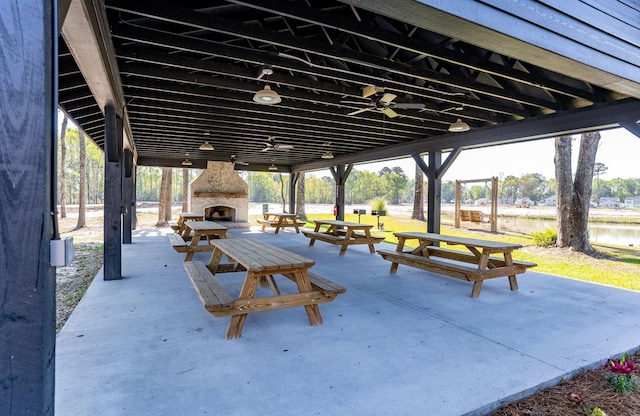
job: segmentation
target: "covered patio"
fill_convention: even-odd
[[[62,414],[138,415],[143,414],[170,415],[220,414],[229,415],[342,415],[486,415],[506,401],[519,399],[546,385],[553,384],[583,368],[600,365],[608,357],[639,348],[640,293],[528,271],[519,277],[519,291],[510,292],[507,278],[488,280],[479,299],[469,297],[470,283],[402,266],[396,275],[389,275],[389,264],[363,246],[354,246],[342,257],[330,245],[307,246],[307,239],[294,231],[264,232],[257,228],[230,230],[231,238],[256,238],[316,260],[312,270],[348,288],[346,293],[320,307],[325,324],[311,327],[302,307],[249,315],[241,339],[225,340],[224,334],[229,318],[215,318],[204,309],[182,266],[183,255],[173,252],[165,235],[170,229],[142,229],[134,232],[134,243],[123,247],[123,280],[105,282],[99,274],[58,337],[56,351],[56,412]],[[239,291],[243,273],[227,273],[218,278],[233,291]],[[208,261],[208,253],[196,253],[196,260]]]
[[[298,314],[280,311],[252,318],[240,342],[224,342],[211,327],[221,325],[198,306],[177,262],[156,270],[141,259],[170,250],[164,238],[135,228],[137,166],[204,168],[210,162],[228,163],[235,169],[289,173],[289,212],[295,211],[295,185],[303,172],[328,168],[336,184],[336,218],[344,219],[344,185],[355,164],[411,156],[427,177],[427,232],[439,233],[441,178],[460,153],[468,149],[622,127],[640,136],[640,32],[637,7],[626,1],[526,1],[510,2],[414,0],[270,1],[264,0],[57,0],[10,0],[2,4],[0,33],[5,45],[0,55],[2,128],[0,162],[2,255],[0,259],[0,361],[0,413],[52,415],[55,390],[61,406],[100,404],[99,413],[125,413],[143,403],[147,406],[185,406],[201,406],[200,397],[229,412],[257,413],[252,397],[284,414],[301,403],[305,410],[332,413],[354,405],[372,412],[389,405],[410,411],[447,399],[439,409],[457,414],[472,412],[576,370],[578,356],[586,365],[637,346],[605,322],[633,313],[636,294],[549,277],[528,272],[518,293],[508,293],[499,281],[488,283],[480,299],[470,300],[448,278],[413,279],[420,271],[407,270],[387,285],[386,264],[355,249],[343,258],[318,258],[318,270],[348,287],[350,292],[325,307],[325,326],[310,329]],[[51,240],[57,240],[56,113],[60,108],[105,152],[104,270],[60,338],[55,337],[55,269],[50,260]],[[504,360],[514,364],[487,382],[485,371]],[[201,358],[237,357],[237,368]],[[451,374],[457,385],[440,388],[439,379]],[[354,273],[335,273],[328,265],[337,262]],[[372,388],[383,375],[385,396]],[[282,317],[282,326],[273,326],[268,315]],[[288,236],[277,241],[302,249]],[[314,257],[330,249],[314,246]],[[254,333],[263,318],[270,325]],[[425,303],[424,294],[442,294]],[[532,375],[515,377],[523,368]]]

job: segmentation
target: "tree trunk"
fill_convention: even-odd
[[[296,194],[296,213],[301,219],[306,219],[305,204],[305,176],[304,172],[300,172],[297,183]]]
[[[189,173],[188,169],[184,168],[182,171],[183,186],[182,187],[182,211],[187,213],[188,209],[188,193],[189,177]]]
[[[284,191],[284,185],[282,173],[279,172],[278,175],[279,175],[280,183],[280,191],[282,203],[282,212],[284,213],[288,212],[286,210],[286,201]]]
[[[66,149],[66,135],[68,119],[65,115],[61,124],[60,139],[60,164],[59,168],[60,174],[59,188],[60,206],[60,218],[66,218]]]
[[[600,136],[599,132],[582,133],[575,178],[572,183],[571,158],[571,136],[563,136],[556,139],[556,152],[555,156],[556,172],[556,199],[558,223],[557,227],[558,233],[557,246],[562,247],[571,247],[574,251],[587,252],[593,251],[588,239],[588,218],[595,162]]]
[[[155,226],[166,226],[169,220],[171,220],[171,208],[172,168],[162,167],[162,176],[160,189],[159,202],[158,221]]]
[[[86,206],[86,149],[85,136],[83,132],[79,131],[79,183],[78,204],[79,202],[78,211],[78,218],[75,229],[86,227],[86,220],[85,216]]]
[[[416,163],[415,173],[414,196],[413,210],[411,218],[422,221],[426,221],[424,215],[424,196],[423,192],[424,188],[424,176],[423,172],[420,167]]]

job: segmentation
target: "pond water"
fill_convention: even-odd
[[[624,246],[632,245],[640,248],[640,225],[597,223],[590,223],[588,227],[591,242]],[[556,221],[525,218],[516,216],[512,217],[499,217],[498,222],[498,230],[505,230],[530,234],[536,231],[542,231],[546,228],[556,229]],[[412,204],[407,204],[400,206],[386,206],[390,215],[411,216]],[[325,204],[307,204],[305,208],[307,213],[315,213],[320,212],[327,213],[332,212],[333,205]],[[453,224],[453,208],[449,207],[442,212],[442,219]],[[370,207],[363,205],[349,205],[344,208],[348,214],[356,208],[370,211]],[[249,213],[262,213],[262,204],[249,204]],[[273,203],[269,205],[269,211],[276,212],[283,210],[281,205]],[[484,217],[489,216],[485,211]]]
[[[615,224],[603,223],[590,223],[588,226],[590,241],[608,244],[627,246],[631,245],[636,246],[640,246],[640,225]],[[544,220],[511,217],[507,218],[498,218],[498,229],[524,233],[529,234],[536,231],[542,231],[547,228],[556,229],[556,221],[552,220]]]

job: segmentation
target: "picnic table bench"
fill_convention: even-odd
[[[226,338],[231,339],[240,337],[248,313],[293,307],[304,306],[311,325],[319,325],[323,323],[318,304],[333,301],[337,295],[346,292],[345,288],[308,270],[316,263],[312,260],[257,240],[244,239],[219,240],[213,241],[214,250],[208,265],[198,261],[185,262],[184,267],[200,299],[207,310],[216,317],[231,316],[231,320],[227,329]],[[246,271],[245,281],[237,299],[230,295],[216,277],[217,273]],[[297,283],[298,293],[282,293],[274,278],[277,273]],[[271,288],[272,296],[254,297],[258,285]],[[221,264],[221,258],[224,253],[232,263]]]
[[[368,244],[371,253],[375,253],[374,245],[384,240],[384,237],[371,236],[370,230],[374,225],[332,220],[314,220],[315,226],[314,231],[309,231],[303,230],[302,232],[306,237],[310,238],[309,246],[313,246],[316,240],[317,240],[341,246],[339,255],[344,255],[349,245],[362,244]],[[323,225],[330,226],[324,231],[320,231]]]
[[[304,221],[299,221],[297,218],[297,214],[285,213],[264,213],[264,219],[258,219],[257,222],[262,225],[262,230],[264,230],[267,226],[275,228],[275,234],[277,234],[281,228],[294,227],[297,233],[301,232],[298,227],[306,225]]]
[[[395,274],[399,264],[410,266],[464,280],[474,283],[471,294],[472,299],[478,297],[484,280],[492,278],[508,276],[511,290],[518,290],[516,275],[524,273],[529,267],[536,267],[535,263],[516,260],[512,259],[511,253],[522,246],[518,244],[506,243],[458,237],[431,233],[404,232],[394,234],[398,239],[398,244],[395,251],[377,250],[379,254],[386,260],[392,262],[390,273]],[[430,244],[442,242],[451,245],[462,245],[468,249],[470,253],[434,246]],[[405,241],[415,239],[419,240],[419,247],[404,252]]]
[[[479,210],[460,209],[460,217],[461,221],[466,221],[478,223],[482,223],[483,219],[482,212]]]

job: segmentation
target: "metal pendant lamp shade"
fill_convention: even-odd
[[[281,98],[276,91],[272,90],[269,85],[265,85],[264,89],[260,90],[256,92],[252,100],[259,104],[273,105],[281,102]]]
[[[277,169],[277,167],[273,164],[271,164],[268,168],[268,170],[272,171],[276,171]]]
[[[185,166],[192,166],[192,162],[188,159],[184,159],[186,160],[183,160],[182,165]]]
[[[199,150],[207,151],[211,151],[214,150],[213,144],[212,146],[208,141],[205,141],[199,148]]]
[[[321,156],[322,159],[333,159],[334,157],[332,153],[333,152],[326,151],[328,152],[323,153]]]
[[[456,122],[451,124],[448,129],[449,132],[463,132],[468,131],[470,130],[470,126],[459,118],[458,118]]]

